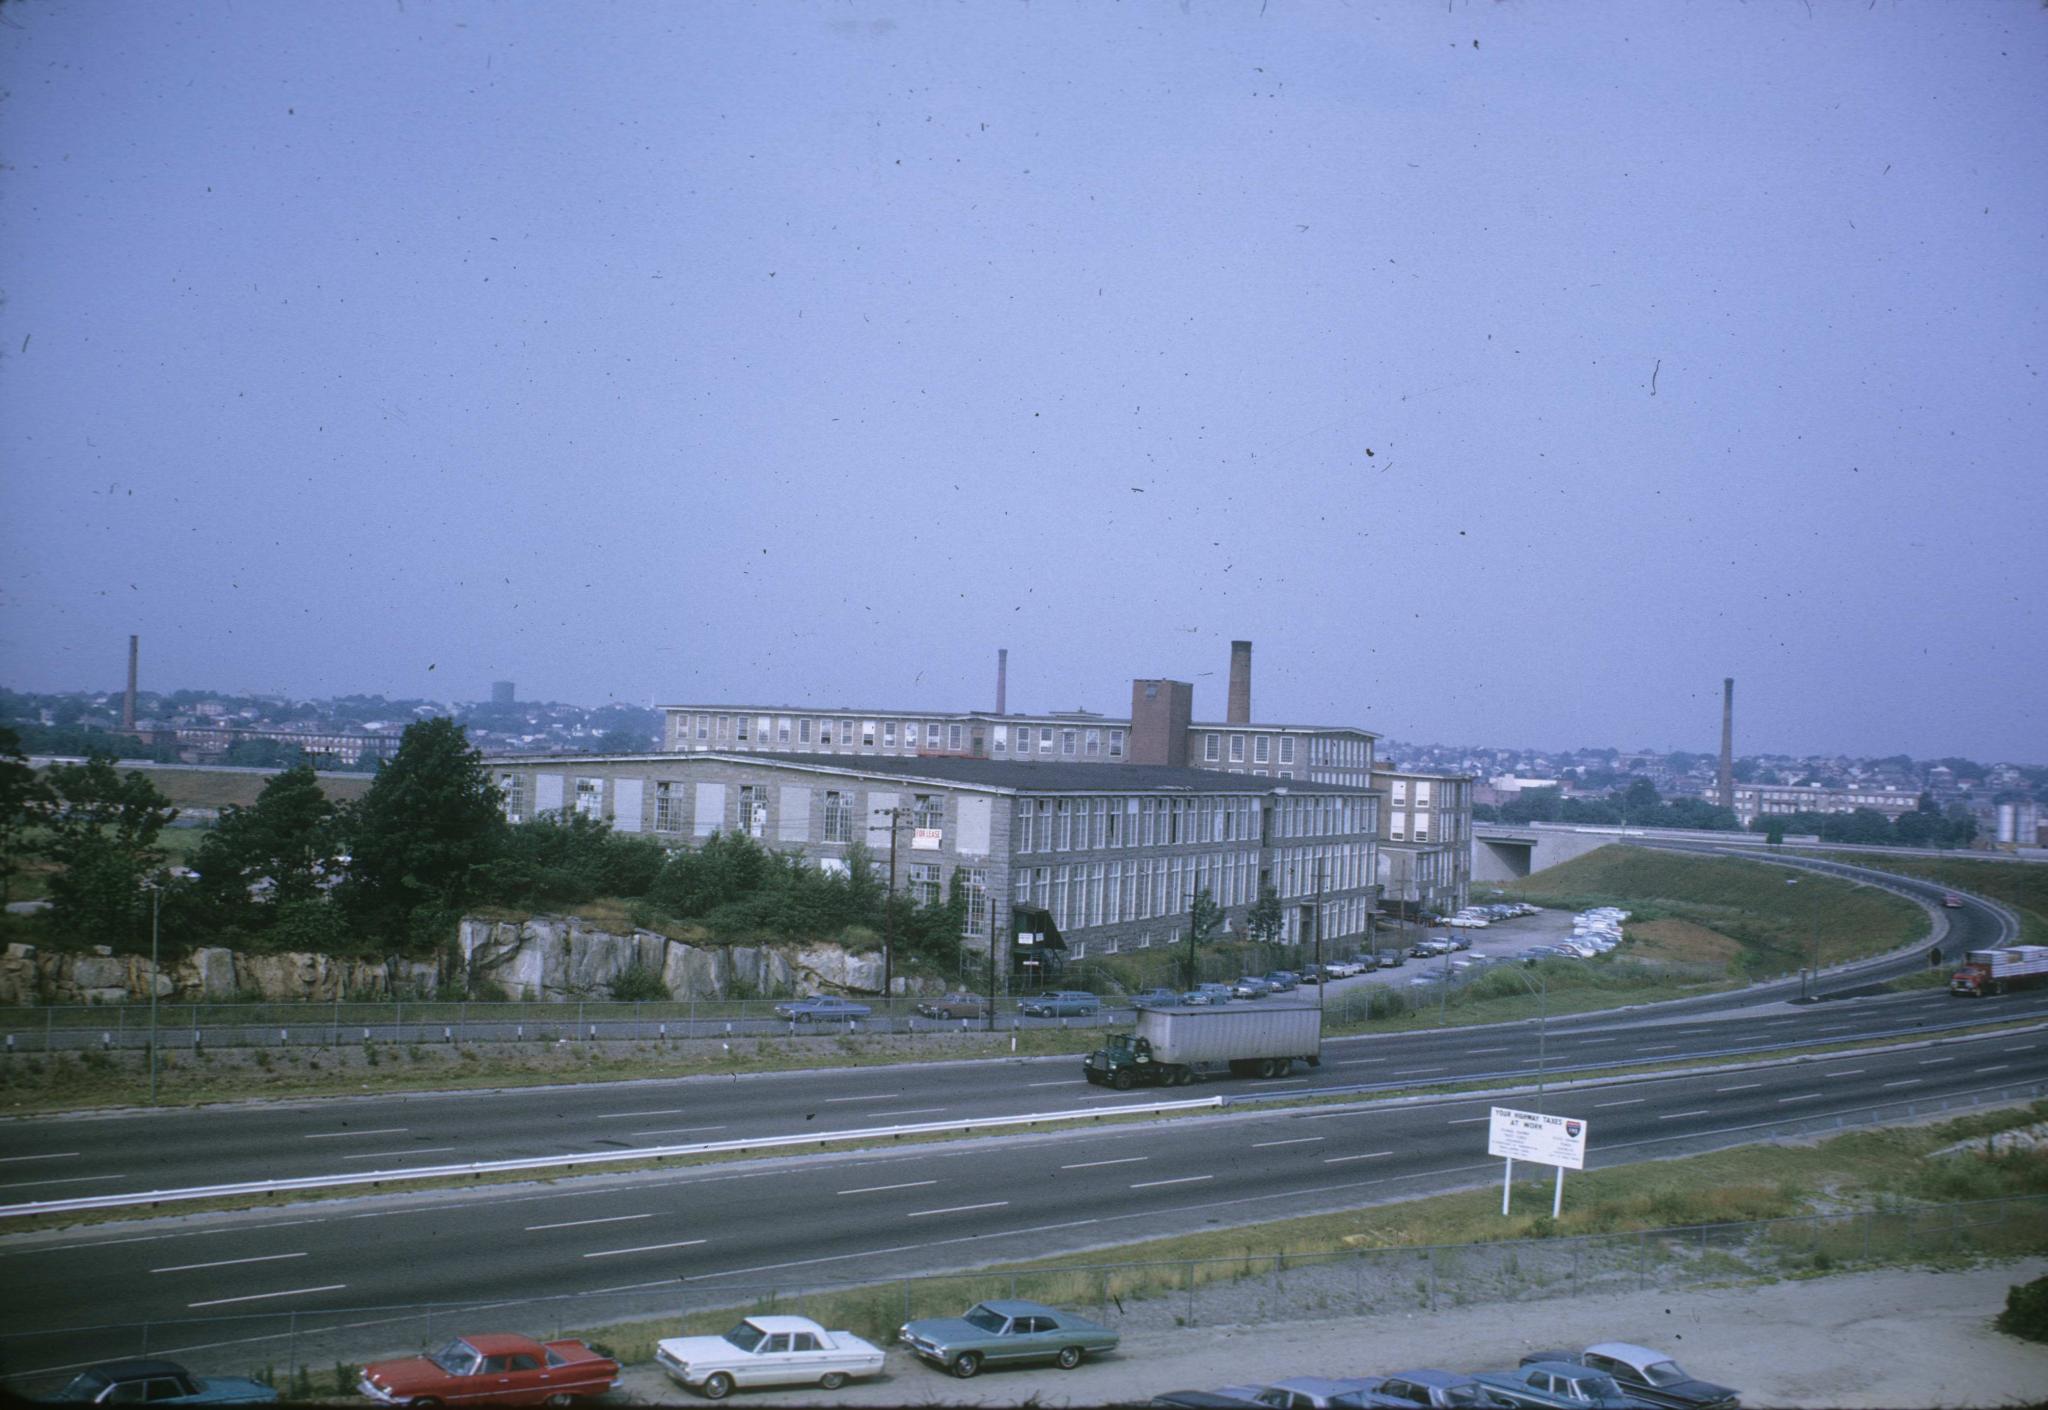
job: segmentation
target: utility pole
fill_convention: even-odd
[[[150,988],[149,1082],[149,1105],[156,1106],[158,1098],[158,998],[161,877],[150,886],[152,897],[152,934]]]
[[[1197,986],[1198,981],[1197,940],[1197,920],[1195,906],[1198,893],[1191,891],[1188,905],[1189,913],[1188,944],[1186,967],[1186,989],[1192,992]]]
[[[1314,966],[1317,977],[1317,996],[1319,1013],[1324,1007],[1324,992],[1328,981],[1322,967],[1321,954],[1323,865],[1320,859],[1316,862],[1314,897]]]
[[[893,1000],[893,946],[895,922],[894,902],[897,868],[899,823],[902,810],[900,806],[872,810],[875,816],[887,815],[890,820],[889,870],[885,901],[884,988],[883,993],[885,1011]]]

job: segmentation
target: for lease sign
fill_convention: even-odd
[[[1583,1169],[1588,1124],[1582,1119],[1495,1107],[1491,1109],[1488,1151],[1490,1155],[1577,1170]]]

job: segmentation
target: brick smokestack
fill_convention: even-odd
[[[1000,716],[1006,715],[1007,648],[998,648],[998,672],[996,686],[995,715]]]
[[[1734,805],[1734,793],[1732,771],[1732,727],[1734,678],[1724,678],[1724,700],[1718,780],[1719,804],[1732,812]]]
[[[138,685],[139,636],[132,633],[129,637],[128,654],[127,683],[123,706],[122,727],[124,731],[133,731],[136,723],[136,705]]]
[[[1233,724],[1247,724],[1251,722],[1251,663],[1252,643],[1248,640],[1234,640],[1231,645],[1226,721]]]

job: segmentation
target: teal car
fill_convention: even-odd
[[[209,1405],[278,1403],[280,1394],[271,1386],[239,1377],[204,1377],[195,1375],[178,1363],[159,1359],[138,1358],[99,1364],[77,1374],[54,1398],[65,1403],[104,1404],[135,1403]]]
[[[1078,1366],[1087,1354],[1114,1350],[1120,1342],[1119,1333],[1083,1317],[1029,1301],[1003,1300],[980,1302],[957,1318],[916,1319],[901,1326],[898,1340],[918,1357],[961,1378],[973,1377],[984,1367],[1048,1360],[1065,1370]]]

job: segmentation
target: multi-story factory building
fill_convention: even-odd
[[[1377,859],[1383,911],[1406,919],[1451,914],[1467,904],[1470,893],[1472,777],[1375,767],[1371,775],[1374,789],[1385,796]]]
[[[1240,936],[1264,885],[1277,892],[1285,941],[1319,937],[1336,952],[1363,945],[1373,912],[1381,799],[1366,788],[1135,763],[1118,769],[952,757],[904,758],[696,752],[617,756],[564,755],[496,758],[490,764],[514,822],[549,812],[577,812],[606,820],[617,830],[690,846],[717,832],[740,832],[827,870],[844,870],[852,844],[862,843],[879,874],[894,866],[894,886],[934,905],[959,881],[968,906],[962,938],[1017,975],[1056,973],[1042,947],[1062,943],[1066,960],[1166,944],[1184,938],[1191,901],[1203,890],[1220,906],[1228,933]]]

